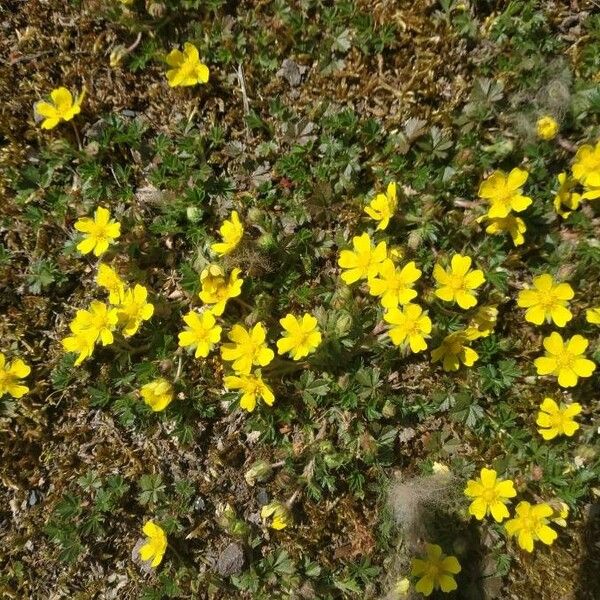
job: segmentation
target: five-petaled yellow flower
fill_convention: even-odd
[[[469,480],[464,492],[466,496],[474,499],[469,507],[469,513],[479,520],[483,520],[486,515],[491,514],[495,521],[499,523],[509,517],[509,512],[506,506],[510,498],[516,497],[516,491],[512,480],[498,480],[496,471],[492,469],[482,468],[480,473],[480,477],[474,480]]]
[[[534,361],[538,375],[557,375],[559,385],[563,387],[572,387],[576,385],[579,377],[585,378],[590,377],[596,367],[595,363],[583,356],[589,342],[582,335],[574,335],[565,343],[558,332],[554,332],[548,337],[544,338],[543,345],[546,351],[546,355],[538,358]]]
[[[590,308],[586,310],[586,319],[588,323],[593,324],[600,325],[600,307],[596,307]]]
[[[274,359],[274,352],[266,345],[266,329],[262,323],[257,323],[251,330],[247,330],[241,325],[235,324],[228,333],[228,337],[232,343],[226,343],[221,346],[221,355],[224,361],[232,361],[232,367],[237,374],[249,375],[253,365],[260,366],[266,366]]]
[[[421,558],[412,559],[411,564],[411,576],[420,578],[416,584],[415,590],[425,596],[431,595],[433,591],[439,589],[443,592],[447,593],[457,589],[457,585],[454,576],[461,571],[461,567],[456,557],[443,555],[442,548],[436,544],[425,544],[426,554]]]
[[[198,49],[191,43],[185,42],[183,52],[177,49],[173,49],[166,57],[167,64],[172,68],[167,71],[167,79],[170,87],[187,86],[192,86],[201,83],[207,83],[209,79],[209,70],[207,66],[200,61]]]
[[[184,331],[179,333],[179,346],[195,348],[195,358],[207,357],[213,346],[219,342],[222,330],[221,326],[217,325],[215,317],[211,311],[205,311],[201,313],[190,311],[182,318],[188,327]]]
[[[574,291],[568,283],[556,283],[550,274],[543,274],[533,278],[533,288],[523,290],[518,294],[517,303],[519,307],[526,308],[525,319],[530,322],[540,326],[545,320],[548,322],[552,321],[559,327],[564,327],[568,321],[572,319],[572,314],[567,307],[568,303],[574,296]]]
[[[120,305],[124,295],[126,287],[125,283],[114,269],[102,262],[98,267],[98,270],[96,278],[96,284],[109,292],[109,303],[113,305]]]
[[[520,547],[528,552],[532,552],[534,547],[534,542],[539,540],[550,546],[557,537],[556,533],[552,528],[548,526],[548,518],[554,514],[552,507],[545,503],[533,505],[526,501],[522,501],[516,506],[515,517],[506,522],[505,527],[509,536],[517,536],[517,540]]]
[[[515,167],[508,175],[502,171],[498,170],[493,173],[485,180],[481,184],[479,190],[479,196],[491,205],[487,214],[487,218],[502,218],[507,216],[511,211],[520,212],[526,209],[532,202],[531,198],[522,195],[522,188],[528,177],[528,172]]]
[[[318,325],[317,319],[306,312],[300,319],[291,314],[287,314],[284,318],[280,319],[280,323],[284,330],[284,334],[277,342],[278,354],[289,353],[293,360],[300,360],[316,350],[320,344],[322,337]]]
[[[546,141],[551,140],[556,137],[559,127],[557,121],[551,116],[547,115],[541,117],[536,124],[537,134],[539,138]]]
[[[285,504],[275,501],[263,506],[261,510],[261,518],[266,520],[266,519],[271,518],[270,527],[276,530],[281,530],[289,525],[293,522],[291,511]]]
[[[123,335],[127,337],[134,335],[138,330],[142,322],[150,319],[154,312],[154,308],[153,304],[147,302],[148,290],[143,286],[136,284],[133,289],[127,289],[124,293],[122,302],[118,310],[119,323],[122,327]]]
[[[461,330],[449,334],[443,339],[441,345],[431,351],[432,362],[437,362],[441,360],[445,371],[455,371],[459,369],[461,363],[470,368],[478,360],[479,356],[474,350],[467,345],[469,342],[479,336],[467,330]]]
[[[275,398],[272,390],[263,380],[259,372],[250,375],[228,376],[224,377],[224,383],[226,388],[232,390],[241,390],[242,394],[240,401],[240,408],[249,412],[254,411],[258,397],[260,398],[269,406],[273,405]]]
[[[372,241],[367,233],[363,233],[362,235],[353,237],[353,250],[342,250],[338,261],[338,265],[345,270],[341,275],[342,280],[349,285],[361,279],[370,279],[376,276],[379,272],[381,264],[387,257],[387,250],[385,242],[380,242],[375,248],[372,244]]]
[[[222,268],[217,265],[210,265],[202,271],[200,276],[201,288],[199,295],[200,299],[206,304],[213,305],[210,310],[215,316],[219,316],[223,314],[227,301],[240,295],[243,281],[239,276],[242,271],[238,268],[234,268],[227,278]]]
[[[152,521],[147,521],[143,527],[143,532],[147,537],[146,543],[140,548],[139,554],[141,559],[145,561],[153,561],[149,564],[154,568],[160,564],[167,548],[167,538],[163,529]]]
[[[539,427],[538,431],[545,440],[550,440],[560,435],[564,435],[570,437],[579,429],[579,425],[573,418],[582,411],[582,406],[578,403],[573,403],[565,405],[561,403],[560,407],[552,398],[546,397],[542,402],[537,417],[536,423]]]
[[[13,398],[20,398],[28,392],[29,388],[23,384],[20,380],[29,375],[31,370],[29,366],[24,363],[21,359],[16,359],[10,363],[6,364],[6,359],[4,354],[0,352],[0,397],[6,393],[10,394]]]
[[[434,267],[433,275],[439,286],[435,291],[436,296],[445,301],[452,302],[456,302],[461,308],[466,309],[473,307],[477,304],[477,297],[473,290],[482,285],[485,281],[484,272],[478,269],[470,270],[472,259],[468,256],[464,256],[457,254],[452,257],[450,268],[445,270],[438,263]]]
[[[580,147],[576,154],[572,168],[573,177],[578,181],[587,189],[582,196],[587,199],[595,199],[600,197],[600,140],[594,146],[586,144]]]
[[[554,199],[553,204],[555,210],[563,219],[568,217],[571,213],[573,211],[577,209],[582,199],[581,194],[574,192],[573,189],[577,185],[577,181],[567,176],[567,174],[563,172],[557,176],[559,187]]]
[[[219,230],[221,236],[223,241],[214,243],[211,246],[212,251],[218,255],[222,256],[231,253],[238,245],[242,238],[244,231],[243,225],[240,221],[238,213],[234,210],[231,214],[230,219],[223,222]]]
[[[422,273],[416,266],[414,261],[409,262],[402,268],[397,268],[391,259],[387,258],[381,263],[379,270],[379,275],[372,277],[368,281],[370,295],[381,297],[381,303],[384,308],[391,308],[407,304],[417,296],[417,292],[413,288],[414,284],[420,277]]]
[[[394,345],[399,346],[407,342],[412,352],[417,353],[427,349],[427,344],[424,338],[428,338],[432,328],[432,323],[429,317],[425,314],[420,306],[416,304],[408,304],[401,310],[396,307],[390,308],[384,315],[384,320],[394,326],[389,329],[388,334]]]
[[[98,207],[94,214],[94,218],[84,217],[79,219],[74,226],[77,231],[84,233],[84,237],[82,241],[78,243],[77,248],[84,255],[93,251],[94,255],[98,257],[106,251],[111,243],[120,236],[120,223],[110,220],[110,212],[106,208]]]
[[[173,389],[171,384],[164,378],[159,378],[142,386],[140,390],[140,394],[146,403],[152,410],[156,412],[164,410],[173,400]]]
[[[397,209],[396,182],[390,182],[387,187],[386,194],[379,193],[364,210],[371,218],[378,222],[377,230],[385,230],[387,227],[391,218]]]
[[[74,102],[70,91],[64,87],[59,87],[50,93],[51,102],[41,101],[36,103],[34,111],[38,116],[43,118],[41,127],[48,130],[53,128],[62,121],[70,121],[76,115],[80,113],[82,103],[85,93],[85,88]]]
[[[519,217],[511,213],[506,216],[501,218],[495,218],[489,219],[485,232],[494,235],[499,235],[503,233],[509,233],[515,247],[523,244],[525,240],[524,233],[527,231],[525,222]]]
[[[102,302],[94,300],[90,305],[89,310],[78,310],[75,318],[70,325],[71,331],[77,335],[88,336],[89,342],[93,345],[96,341],[100,340],[103,346],[109,345],[113,343],[113,331],[117,324],[118,319],[117,310]]]

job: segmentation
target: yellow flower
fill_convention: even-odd
[[[293,522],[291,512],[286,505],[275,501],[263,506],[261,510],[261,518],[265,519],[271,518],[270,528],[277,530],[280,530],[286,527]]]
[[[210,265],[202,271],[200,276],[201,288],[199,295],[200,299],[206,304],[213,305],[211,311],[215,316],[219,316],[223,314],[227,301],[240,295],[243,279],[239,278],[241,271],[239,268],[234,268],[227,279],[221,267],[214,265]]]
[[[468,339],[473,340],[484,337],[488,337],[494,330],[496,324],[498,313],[498,308],[494,305],[487,306],[480,306],[472,318],[467,329],[467,333]]]
[[[389,223],[390,219],[396,211],[397,206],[396,183],[394,182],[390,182],[387,187],[386,194],[377,194],[377,195],[364,210],[371,218],[379,222],[376,230],[385,230]]]
[[[242,395],[240,399],[240,408],[250,412],[254,411],[256,406],[257,398],[261,398],[268,406],[272,406],[274,402],[275,398],[271,389],[263,380],[259,372],[255,374],[235,376],[225,376],[224,383],[226,388],[232,390],[242,390]]]
[[[77,249],[84,255],[93,251],[94,255],[98,257],[105,252],[113,241],[120,236],[120,223],[110,220],[110,211],[102,207],[98,207],[94,214],[94,218],[84,217],[79,219],[74,226],[76,230],[85,234],[83,240],[77,245]]]
[[[548,517],[551,517],[554,511],[548,504],[542,503],[532,506],[529,502],[521,501],[516,508],[515,517],[506,522],[505,527],[509,536],[517,536],[517,540],[520,547],[528,552],[533,552],[534,541],[541,541],[550,546],[557,537],[556,532],[548,526]]]
[[[284,318],[280,319],[280,323],[284,330],[284,334],[277,342],[278,353],[283,354],[288,351],[293,360],[298,360],[315,351],[320,344],[322,338],[316,318],[306,312],[300,319],[291,314],[287,314]]]
[[[488,202],[490,206],[487,216],[489,218],[502,218],[507,216],[511,211],[520,212],[526,209],[532,202],[531,198],[522,195],[522,188],[528,177],[528,172],[515,167],[508,175],[502,171],[497,170],[481,183],[479,190],[479,196]]]
[[[590,308],[586,310],[586,319],[588,323],[593,324],[600,325],[600,306],[598,307]]]
[[[90,342],[93,344],[99,339],[104,346],[112,344],[114,340],[112,332],[116,326],[118,320],[117,309],[110,307],[106,304],[95,300],[91,302],[89,310],[79,310],[70,327],[72,332],[76,334],[87,335]]]
[[[422,273],[416,266],[414,261],[407,263],[402,269],[396,268],[392,260],[387,258],[381,262],[379,269],[379,274],[369,279],[368,283],[369,287],[369,291],[372,296],[381,296],[381,303],[384,308],[391,308],[406,304],[416,297],[417,293],[413,288],[414,283],[419,279]]]
[[[147,537],[146,543],[140,548],[140,558],[145,561],[151,560],[151,566],[155,568],[160,564],[167,548],[167,538],[163,529],[152,521],[147,521],[143,527],[143,532]]]
[[[388,333],[394,345],[399,346],[407,342],[412,352],[417,353],[427,349],[427,344],[425,338],[431,333],[432,325],[430,318],[424,314],[421,307],[415,304],[407,304],[402,311],[397,308],[390,308],[384,315],[384,320],[394,326],[389,329]]]
[[[94,340],[87,331],[83,331],[67,337],[62,340],[62,345],[66,352],[79,354],[74,364],[75,366],[79,366],[81,363],[92,355],[94,347]]]
[[[474,350],[467,346],[468,342],[474,338],[466,331],[462,330],[451,333],[445,337],[440,346],[432,350],[431,356],[434,363],[443,360],[443,369],[446,371],[455,371],[459,369],[461,361],[466,367],[471,367],[478,360],[479,356]]]
[[[41,127],[48,130],[53,128],[62,121],[69,121],[76,115],[80,113],[80,107],[85,94],[85,88],[74,102],[73,97],[70,91],[64,87],[59,87],[50,93],[51,102],[41,101],[36,103],[34,110],[37,116],[43,118]]]
[[[452,257],[450,269],[444,270],[438,263],[434,267],[433,275],[439,286],[435,291],[436,296],[445,301],[458,303],[461,308],[466,309],[473,307],[477,304],[476,294],[472,291],[480,286],[486,281],[483,272],[477,269],[470,271],[472,260],[470,257],[457,254]]]
[[[222,330],[221,326],[217,325],[215,318],[211,311],[205,311],[201,313],[190,311],[182,318],[188,327],[184,331],[179,333],[179,346],[195,348],[195,358],[207,357],[213,346],[219,342]]]
[[[548,115],[539,118],[536,125],[538,137],[545,141],[551,140],[557,135],[558,131],[558,122],[552,117]]]
[[[269,348],[265,342],[266,336],[266,329],[262,323],[257,323],[250,331],[246,330],[243,326],[238,324],[234,325],[228,334],[228,337],[232,343],[226,343],[221,346],[221,355],[224,361],[233,361],[232,367],[236,373],[246,375],[250,374],[252,365],[265,366],[269,364],[274,358],[274,352]]]
[[[238,213],[234,210],[231,214],[230,219],[223,222],[219,230],[223,242],[213,243],[211,246],[212,251],[220,256],[229,254],[235,249],[241,240],[244,232],[244,228],[239,219]]]
[[[485,232],[494,235],[498,235],[504,233],[509,233],[512,239],[514,246],[518,246],[524,243],[525,239],[523,234],[526,232],[526,223],[519,217],[510,213],[506,216],[501,218],[495,218],[489,219]]]
[[[6,359],[4,354],[0,352],[0,397],[6,393],[10,394],[13,398],[20,398],[28,392],[29,388],[21,383],[21,379],[28,376],[31,370],[29,366],[24,363],[21,359],[17,359],[6,365]]]
[[[568,178],[566,173],[562,172],[557,176],[559,188],[554,198],[553,207],[554,205],[555,210],[562,218],[566,218],[570,215],[572,211],[577,209],[582,199],[581,194],[572,191],[577,183],[574,179]],[[563,210],[564,206],[569,210]]]
[[[533,278],[533,289],[526,289],[519,292],[517,300],[518,307],[527,308],[525,315],[525,320],[540,326],[545,320],[549,322],[553,321],[558,327],[564,327],[568,321],[572,319],[572,314],[567,307],[568,303],[574,296],[574,291],[568,283],[556,283],[550,274],[543,274]]]
[[[99,264],[96,279],[96,284],[109,292],[109,303],[113,305],[118,305],[121,303],[126,287],[124,282],[113,268],[108,265],[103,263]]]
[[[381,263],[387,258],[387,250],[385,242],[381,242],[374,248],[368,233],[364,233],[360,236],[353,237],[353,251],[349,250],[342,250],[338,261],[338,265],[345,270],[341,275],[342,280],[349,285],[361,279],[369,279],[374,277],[378,274]]]
[[[207,66],[200,61],[198,49],[192,44],[186,41],[183,52],[177,49],[173,49],[166,57],[167,64],[172,68],[167,71],[167,76],[169,87],[188,86],[192,86],[201,83],[207,83],[209,79],[209,70]]]
[[[516,496],[516,492],[514,488],[514,484],[512,480],[498,480],[496,471],[492,469],[482,468],[480,473],[480,477],[475,480],[468,480],[466,488],[464,492],[467,497],[474,498],[473,502],[469,505],[469,513],[479,520],[483,520],[486,515],[491,514],[495,521],[499,523],[503,520],[509,517],[509,512],[505,505],[510,501],[508,499]]]
[[[562,337],[557,332],[553,332],[549,337],[544,338],[543,343],[547,355],[538,358],[534,361],[538,375],[546,375],[551,374],[557,376],[559,385],[563,387],[572,387],[576,385],[579,377],[590,377],[596,367],[595,363],[582,356],[590,342],[580,335],[574,335],[564,344]]]
[[[579,148],[576,154],[572,168],[573,177],[587,188],[599,189],[600,194],[600,141],[598,141],[595,146],[588,145],[584,145]]]
[[[119,323],[122,327],[123,334],[127,337],[134,335],[138,330],[142,322],[151,318],[154,312],[154,306],[147,302],[147,289],[143,286],[136,284],[133,290],[128,288],[124,293],[122,303],[118,310]]]
[[[458,588],[454,576],[461,571],[461,567],[456,557],[444,555],[440,546],[436,544],[426,544],[426,555],[422,558],[412,559],[412,564],[411,575],[420,578],[414,589],[425,596],[429,596],[435,590],[440,589],[444,592],[450,592]]]
[[[579,428],[579,424],[574,421],[574,417],[581,412],[582,407],[579,403],[575,403],[559,406],[552,398],[546,397],[541,403],[536,422],[539,427],[538,431],[545,440],[550,440],[560,435],[564,435],[570,438]]]
[[[173,389],[171,384],[164,378],[159,378],[142,386],[140,390],[140,394],[146,403],[152,410],[156,412],[164,410],[173,400]]]
[[[551,521],[562,527],[566,527],[567,523],[566,520],[569,514],[569,507],[565,502],[559,501],[557,506],[554,505],[557,503],[553,503],[552,507],[554,510]]]
[[[393,590],[397,598],[402,598],[406,597],[410,588],[410,582],[408,578],[405,577],[398,580],[395,584]]]
[[[450,470],[448,466],[442,463],[435,461],[434,461],[432,465],[432,472],[437,475],[445,475],[450,473]]]

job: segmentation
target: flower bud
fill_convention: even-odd
[[[273,471],[271,464],[266,461],[257,461],[245,472],[244,476],[246,481],[249,486],[254,486],[257,481],[262,482],[268,479],[271,475]]]
[[[119,66],[122,61],[128,54],[127,49],[123,45],[119,45],[114,47],[110,54],[109,63],[111,68],[115,68]]]

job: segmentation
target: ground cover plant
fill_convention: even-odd
[[[599,599],[600,351],[600,13],[596,1],[320,0],[229,2],[222,0],[34,0],[1,6],[0,225],[0,593],[7,598],[307,598]]]

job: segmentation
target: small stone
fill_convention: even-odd
[[[245,561],[244,553],[242,547],[236,543],[231,543],[221,552],[217,560],[217,572],[222,576],[227,577],[239,573],[243,568]]]
[[[256,492],[256,499],[259,506],[263,506],[269,503],[269,496],[265,488],[258,488]]]
[[[302,78],[308,67],[300,65],[291,59],[285,59],[282,63],[281,67],[277,73],[277,76],[285,78],[292,87],[300,85]]]

